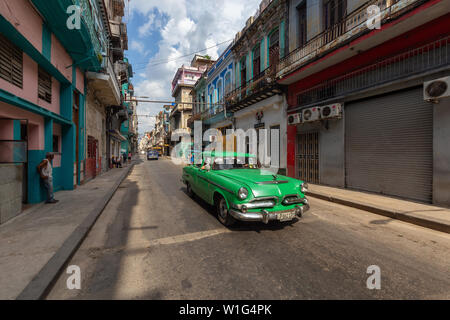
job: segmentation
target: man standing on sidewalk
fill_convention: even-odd
[[[52,167],[51,162],[55,156],[50,152],[46,153],[46,157],[38,166],[38,171],[42,180],[47,191],[47,199],[46,203],[55,203],[59,201],[54,199],[53,186]]]

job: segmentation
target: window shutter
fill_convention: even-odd
[[[38,73],[38,97],[43,100],[49,102],[47,103],[51,103],[52,95],[52,80],[51,75],[44,70],[40,67],[39,66]]]
[[[23,89],[23,53],[21,49],[16,46],[6,38],[0,34],[0,78],[1,78]]]

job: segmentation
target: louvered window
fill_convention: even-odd
[[[51,75],[41,68],[39,66],[38,73],[38,97],[43,100],[49,102],[47,103],[51,103],[52,95],[52,80]]]
[[[0,34],[0,78],[1,78],[23,89],[23,54],[22,50],[9,41],[9,40]]]

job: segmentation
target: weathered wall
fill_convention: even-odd
[[[280,125],[280,154],[279,156],[280,168],[286,169],[287,139],[287,130],[286,132],[287,120],[286,111],[287,105],[284,96],[277,95],[263,100],[235,113],[234,116],[236,119],[235,127],[245,131],[251,128],[254,128],[254,125],[257,124],[257,120],[255,116],[257,111],[263,111],[264,115],[261,121],[265,124],[265,129],[269,130],[271,126]]]
[[[86,135],[87,140],[87,136],[91,136],[98,140],[98,147],[99,157],[101,157],[101,164],[104,169],[103,163],[106,163],[106,140],[105,125],[106,117],[105,112],[103,106],[98,104],[94,98],[92,93],[88,93],[86,101],[86,113],[87,111],[86,120],[87,120],[86,127],[87,132]],[[87,148],[88,144],[86,139],[86,156],[87,154]]]
[[[289,4],[289,35],[288,33],[289,40],[289,52],[293,51],[298,47],[299,22],[297,7],[306,1],[307,19],[307,39],[308,41],[321,32],[323,28],[323,21],[322,12],[323,0],[291,0]]]
[[[0,164],[0,224],[1,224],[14,217],[20,214],[22,209],[22,183],[23,167],[22,165],[8,164]]]

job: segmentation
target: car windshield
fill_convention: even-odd
[[[260,166],[258,162],[257,162],[255,158],[249,158],[247,157],[243,159],[225,158],[216,158],[213,165],[212,169],[215,170],[219,170],[240,169],[256,169],[260,168]]]

